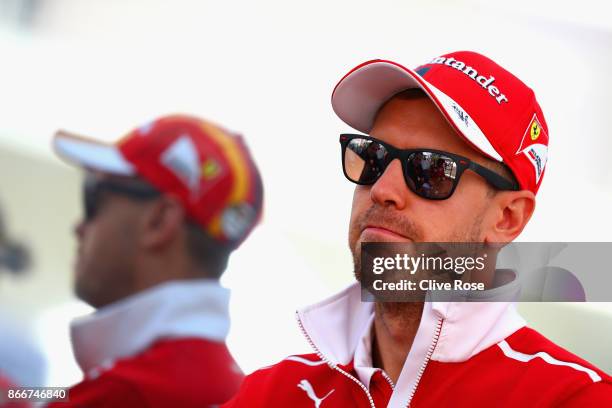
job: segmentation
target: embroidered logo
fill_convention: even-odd
[[[189,135],[182,135],[164,151],[161,157],[161,162],[194,193],[198,189],[200,178],[200,158],[199,160],[197,149]]]
[[[238,239],[244,236],[248,230],[253,224],[256,218],[257,214],[256,210],[252,206],[247,203],[238,203],[230,206],[223,211],[221,218],[221,227],[224,234],[231,240]]]
[[[469,117],[465,111],[456,104],[454,102],[452,105],[453,109],[457,115],[458,118],[464,123],[466,127],[469,127]]]
[[[302,379],[297,386],[301,389],[306,392],[307,396],[314,401],[315,408],[319,408],[324,400],[331,394],[336,390],[333,389],[327,393],[324,397],[317,397],[312,386],[308,380]]]
[[[548,148],[547,147],[548,137],[539,120],[536,114],[534,114],[531,121],[524,134],[520,144],[515,154],[524,154],[534,168],[536,184],[540,181],[542,175],[547,161]]]
[[[535,118],[534,119],[531,124],[530,131],[531,140],[534,141],[538,138],[541,132],[541,128],[539,124]]]
[[[218,176],[221,172],[221,166],[216,160],[212,158],[208,158],[202,165],[202,176],[204,180],[211,180]]]
[[[488,76],[480,74],[475,68],[470,66],[463,62],[451,57],[437,57],[427,64],[439,64],[453,68],[464,74],[479,85],[485,90],[489,92],[487,93],[496,100],[500,106],[503,102],[508,103],[508,98],[497,86],[492,85],[497,79],[491,75]],[[417,71],[418,73],[421,68],[418,68]]]

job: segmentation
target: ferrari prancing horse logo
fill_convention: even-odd
[[[541,130],[541,129],[537,121],[535,120],[534,120],[531,125],[530,132],[531,140],[534,141],[540,136]]]
[[[534,169],[536,186],[538,184],[544,171],[547,160],[548,144],[548,136],[546,130],[542,126],[536,114],[534,113],[530,122],[526,129],[516,154],[524,154]]]

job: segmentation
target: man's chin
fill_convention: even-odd
[[[86,289],[77,281],[76,283],[75,281],[73,288],[75,296],[80,300],[90,305],[95,307],[96,306],[92,305],[91,298],[91,297]]]
[[[100,298],[99,294],[92,288],[87,279],[77,273],[73,286],[74,293],[77,298],[82,301],[95,308],[101,307],[104,303]]]

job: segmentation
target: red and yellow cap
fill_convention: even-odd
[[[161,191],[179,198],[190,217],[205,229],[209,235],[236,248],[249,234],[261,217],[263,201],[263,186],[259,172],[242,138],[212,123],[196,117],[184,115],[171,115],[159,118],[133,130],[114,144],[109,144],[61,131],[56,132],[53,143],[55,151],[64,159],[85,168],[111,174],[140,177]]]

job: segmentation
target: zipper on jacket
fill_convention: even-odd
[[[438,318],[438,319],[434,333],[434,336],[430,345],[427,352],[426,357],[418,371],[416,381],[414,386],[410,393],[408,400],[406,404],[406,408],[409,407],[414,396],[422,376],[434,351],[438,341],[440,335],[443,322],[443,318]]]
[[[393,391],[395,389],[395,385],[391,379],[385,372],[385,371],[381,369],[381,372],[383,376],[383,378],[385,378],[390,385]]]
[[[298,313],[296,311],[296,318],[299,326],[301,330],[307,341],[313,349],[319,358],[326,363],[329,367],[343,375],[348,378],[354,382],[365,392],[370,404],[371,408],[376,408],[374,401],[369,391],[365,385],[360,381],[356,378],[347,372],[343,370],[324,356],[315,345],[314,343],[304,328]]]

